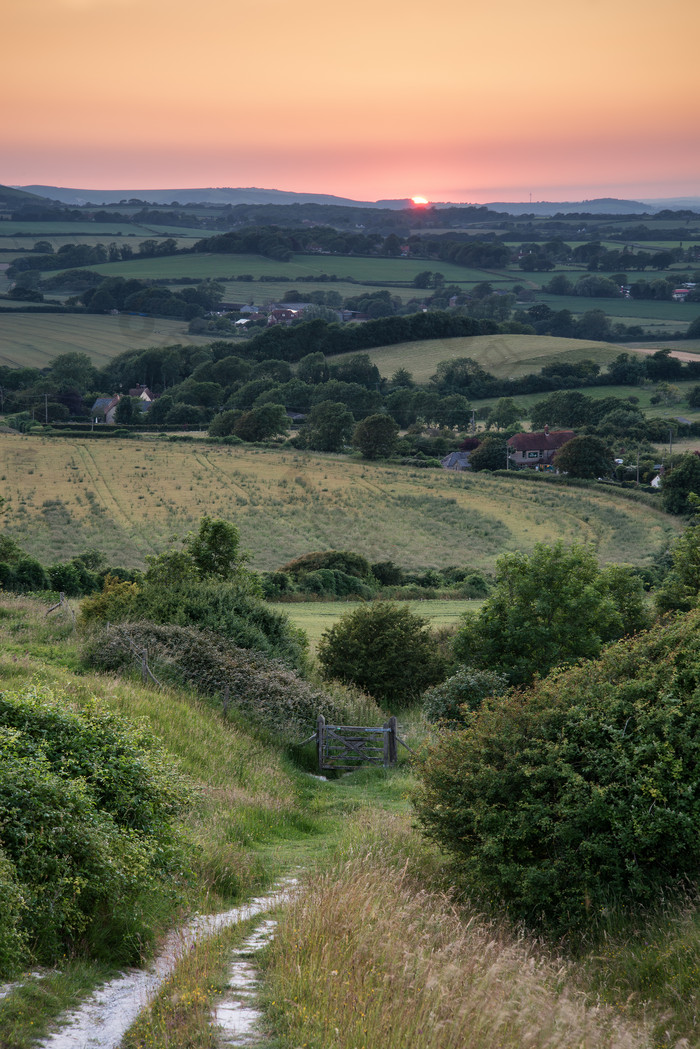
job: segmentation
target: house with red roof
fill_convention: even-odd
[[[566,443],[576,436],[574,431],[570,430],[551,431],[546,425],[542,432],[520,433],[508,439],[507,444],[509,448],[508,459],[513,466],[520,468],[539,468],[550,466],[555,453]]]

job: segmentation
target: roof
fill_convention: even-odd
[[[524,433],[516,434],[507,441],[508,446],[517,451],[538,451],[547,449],[556,450],[576,436],[574,431],[569,430],[553,431],[546,430],[542,432]]]

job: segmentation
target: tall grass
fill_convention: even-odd
[[[373,825],[365,820],[362,834],[341,862],[309,879],[305,892],[286,909],[267,959],[267,1013],[284,1045],[340,1049],[549,1049],[641,1049],[652,1044],[648,1027],[623,1020],[612,1007],[592,1004],[577,988],[569,964],[503,926],[455,907],[445,895],[424,889],[424,873],[411,854],[417,847],[404,818],[385,815]]]

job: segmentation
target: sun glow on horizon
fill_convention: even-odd
[[[413,196],[411,199],[414,206],[421,207],[428,205],[429,201],[426,197],[418,195],[419,196]]]

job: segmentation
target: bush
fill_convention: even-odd
[[[443,734],[425,757],[416,807],[426,833],[452,855],[459,886],[479,901],[506,908],[511,917],[542,926],[555,934],[590,932],[613,911],[631,915],[660,901],[665,894],[696,882],[700,861],[700,612],[695,611],[666,626],[610,646],[597,661],[554,673],[525,693],[511,692],[500,698],[486,701],[465,729]]]
[[[244,559],[239,550],[239,537],[236,527],[221,520],[203,517],[198,532],[186,536],[181,549],[173,548],[151,559],[145,576],[136,583],[121,582],[110,576],[106,577],[103,592],[83,602],[80,619],[83,625],[96,621],[148,620],[157,623],[201,627],[218,633],[241,647],[255,649],[280,659],[297,669],[305,665],[308,642],[302,631],[294,627],[284,614],[269,607],[260,596],[261,587],[257,576],[244,567]]]
[[[423,713],[428,721],[445,723],[453,725],[462,724],[468,720],[468,714],[478,709],[485,698],[500,695],[507,687],[506,677],[490,671],[482,671],[462,665],[456,672],[442,683],[424,693],[422,701]]]
[[[160,680],[193,687],[203,693],[221,697],[228,684],[231,705],[253,723],[261,726],[288,741],[296,741],[313,730],[319,713],[332,722],[342,722],[348,706],[342,699],[313,687],[281,663],[242,649],[209,631],[187,627],[140,622],[123,624],[94,632],[83,648],[83,656],[89,665],[108,671],[123,671],[135,665],[130,642],[148,651],[149,664]],[[375,707],[375,721],[381,721],[380,711]]]
[[[46,690],[27,689],[24,693],[0,693],[0,820],[3,849],[12,871],[4,870],[11,897],[0,922],[0,944],[16,943],[25,936],[33,959],[51,964],[79,941],[98,956],[107,948],[111,959],[126,963],[136,962],[149,932],[143,913],[144,901],[149,895],[169,893],[182,871],[182,857],[173,823],[187,796],[176,773],[151,735],[115,715],[103,712],[93,703],[74,711]],[[24,903],[12,887],[16,881]]]
[[[438,654],[426,620],[413,614],[408,608],[385,602],[378,602],[358,608],[344,617],[322,635],[318,650],[318,657],[324,677],[354,684],[367,691],[378,701],[393,709],[407,706],[426,688],[443,679],[447,672],[446,660]]]

